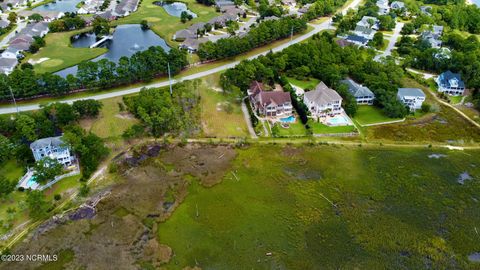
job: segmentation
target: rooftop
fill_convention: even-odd
[[[400,88],[398,89],[398,93],[397,95],[401,97],[409,96],[420,97],[425,97],[425,96],[424,92],[420,89],[416,88]]]
[[[343,99],[341,97],[335,90],[331,89],[322,82],[320,82],[315,88],[314,90],[310,91],[309,91],[304,94],[307,99],[318,104],[323,104],[332,103],[336,101]]]

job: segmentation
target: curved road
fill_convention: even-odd
[[[99,100],[136,93],[140,91],[142,88],[149,87],[153,88],[169,86],[168,80],[163,82],[153,83],[146,86],[129,88],[124,90],[114,91],[108,93],[89,96],[88,97],[67,99],[59,102],[72,104],[75,101],[85,99],[92,99]],[[331,24],[331,19],[329,19],[319,24],[309,24],[315,28],[311,31],[288,42],[273,48],[271,51],[278,52],[294,44],[301,42],[324,30],[335,28]],[[185,80],[191,80],[199,78],[219,72],[236,66],[241,61],[237,61],[217,67],[205,71],[182,77],[173,81],[173,83]],[[38,110],[40,104],[31,104],[29,105],[18,105],[18,111],[25,111]],[[356,9],[363,0],[354,0],[348,5],[341,10],[344,15],[348,9]],[[17,112],[15,107],[6,107],[4,108],[0,108],[0,114],[9,114]],[[253,59],[270,52],[270,51],[266,51],[250,57],[247,59]]]

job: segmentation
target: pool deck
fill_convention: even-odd
[[[29,181],[32,177],[34,173],[34,170],[32,169],[28,169],[27,173],[21,178],[17,186],[17,187],[21,187],[25,189],[29,189],[36,190],[40,185],[36,182],[33,184],[29,186],[28,183]]]

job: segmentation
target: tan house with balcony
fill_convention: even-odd
[[[333,116],[344,112],[341,106],[342,98],[335,90],[331,89],[322,82],[320,82],[315,88],[314,90],[306,92],[304,95],[304,102],[310,112],[313,118],[319,118],[329,116]]]

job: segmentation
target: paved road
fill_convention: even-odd
[[[402,29],[404,25],[405,24],[401,22],[397,22],[394,29],[393,33],[389,40],[389,43],[385,51],[381,54],[376,56],[375,59],[375,60],[379,60],[381,57],[385,57],[390,56],[393,49],[394,48],[398,38],[399,38],[401,29]]]
[[[17,25],[14,30],[13,30],[6,36],[0,41],[0,48],[6,47],[7,46],[9,41],[19,32],[26,27],[27,23],[24,21],[20,21],[22,22],[17,23]]]
[[[74,98],[62,101],[61,102],[70,104],[77,100],[88,99],[92,99],[99,100],[131,94],[139,92],[142,88],[146,87],[153,88],[164,87],[169,85],[168,80],[163,82],[153,83],[146,86],[138,87],[133,87],[128,89],[122,90],[80,98]],[[272,49],[273,52],[278,52],[294,44],[301,42],[324,30],[335,28],[331,24],[331,18],[322,23],[318,24],[309,24],[315,28],[311,31],[288,42],[278,46]],[[216,73],[236,66],[241,61],[235,61],[209,70],[185,76],[173,81],[175,83],[185,80],[191,80],[204,77]],[[22,105],[18,106],[18,111],[24,111],[39,110],[39,104],[32,104],[30,105]],[[342,10],[343,14],[349,9],[355,9],[363,0],[355,0]],[[13,107],[7,107],[5,108],[0,108],[0,114],[8,114],[15,113],[16,109]],[[266,54],[270,51],[266,51],[250,57],[247,59],[253,59]]]

